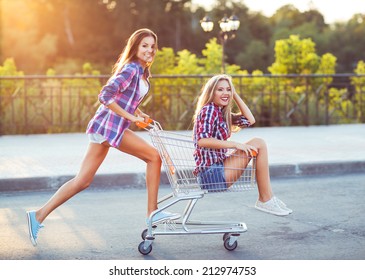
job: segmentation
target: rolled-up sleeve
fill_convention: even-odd
[[[205,106],[207,107],[203,107],[197,119],[197,127],[196,140],[199,141],[200,139],[213,137],[213,129],[214,129],[213,125],[215,120],[218,116],[216,111],[215,111],[213,106]]]
[[[251,126],[251,124],[248,120],[247,118],[242,115],[233,115],[232,113],[232,124],[241,128],[247,127]]]
[[[98,96],[99,101],[106,106],[114,102],[115,100],[115,96],[120,93],[124,93],[123,92],[131,83],[133,78],[136,74],[137,73],[137,69],[131,67],[127,67],[124,69],[119,73],[111,78],[107,83],[101,90]]]

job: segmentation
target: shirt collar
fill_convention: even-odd
[[[213,101],[209,103],[211,104],[217,109],[220,111],[222,111],[222,107],[221,107],[217,105],[216,105]]]
[[[144,74],[144,71],[147,71],[147,78],[151,77],[150,76],[150,73],[148,69],[149,68],[144,69],[141,64],[137,61],[133,61],[133,62],[130,63],[136,65],[137,65],[139,69],[139,74],[142,75]]]

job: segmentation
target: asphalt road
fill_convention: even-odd
[[[276,179],[272,181],[274,192],[295,212],[287,217],[279,217],[259,212],[253,208],[257,195],[256,190],[237,193],[213,194],[205,196],[197,205],[193,213],[193,218],[203,220],[238,220],[246,223],[249,230],[238,238],[238,247],[233,251],[227,251],[223,246],[222,235],[190,235],[156,236],[151,254],[145,256],[141,255],[137,248],[141,240],[141,233],[145,226],[146,192],[141,188],[131,188],[89,189],[79,194],[51,214],[45,222],[45,228],[39,232],[39,243],[37,247],[32,246],[28,237],[25,211],[36,208],[45,202],[54,192],[16,192],[0,193],[0,259],[5,260],[365,260],[365,202],[365,174],[352,174],[344,176],[318,177],[308,177],[289,179]],[[186,203],[172,206],[171,211],[182,211]],[[160,195],[171,192],[168,186],[161,186]]]

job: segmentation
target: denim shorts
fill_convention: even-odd
[[[199,184],[201,188],[209,191],[210,192],[216,192],[223,191],[227,190],[228,186],[227,186],[224,172],[224,168],[223,163],[215,163],[206,169],[206,170],[199,172],[197,179]]]

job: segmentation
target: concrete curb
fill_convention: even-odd
[[[270,166],[270,172],[271,178],[294,178],[312,176],[336,175],[347,174],[365,173],[365,161],[346,161],[342,162],[327,162],[305,163],[289,165],[285,164],[283,165],[277,164]],[[35,191],[56,190],[64,183],[74,177],[70,175],[59,175],[61,176],[22,178],[0,179],[0,192],[29,191]],[[114,187],[128,188],[132,187],[143,188],[145,187],[145,172],[141,173],[129,173],[107,174],[102,174],[96,175],[92,184],[91,187],[100,189]],[[161,184],[169,185],[169,182],[165,172],[163,170],[161,178]]]
[[[364,173],[365,171],[365,161],[346,161],[342,162],[324,162],[308,163],[304,163],[293,165],[275,165],[270,167],[270,174],[272,178],[295,177],[315,176],[328,175],[334,175]]]

